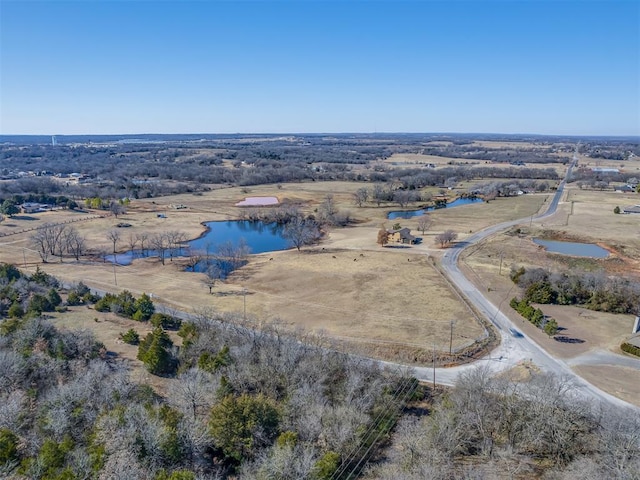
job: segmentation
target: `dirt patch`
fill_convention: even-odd
[[[640,406],[640,371],[636,369],[627,367],[606,365],[573,366],[574,371],[591,383],[597,386],[608,393],[614,396],[622,399],[636,406]]]

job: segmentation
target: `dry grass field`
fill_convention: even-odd
[[[431,164],[438,168],[450,166],[464,166],[470,168],[480,167],[485,168],[506,168],[511,166],[507,163],[486,161],[484,160],[458,158],[433,155],[429,155],[402,153],[396,153],[382,161],[380,163],[389,167],[398,168],[412,168],[421,167],[428,168],[427,165]],[[541,169],[546,169],[550,168],[555,169],[559,176],[563,176],[566,171],[566,166],[560,163],[526,163],[526,168]],[[568,154],[563,154],[563,156],[568,156]]]
[[[437,258],[442,252],[433,241],[434,235],[448,228],[458,232],[460,240],[486,226],[535,214],[543,208],[549,196],[545,194],[527,195],[430,212],[433,223],[420,244],[406,248],[381,248],[376,243],[377,230],[384,224],[388,229],[397,222],[412,229],[415,235],[419,216],[406,220],[386,220],[386,213],[397,205],[355,207],[351,196],[363,184],[344,182],[310,182],[242,188],[221,188],[199,195],[189,194],[133,201],[126,214],[117,219],[108,216],[73,223],[93,247],[105,252],[113,248],[105,234],[119,222],[129,223],[131,227],[119,229],[122,237],[117,250],[127,250],[127,238],[132,235],[172,230],[184,231],[190,239],[204,233],[203,221],[238,219],[243,210],[234,204],[248,196],[276,196],[283,203],[296,205],[311,214],[326,195],[332,194],[339,210],[348,210],[357,223],[352,227],[329,230],[320,245],[302,252],[288,251],[252,256],[249,264],[215,287],[213,295],[209,295],[201,274],[184,272],[183,261],[168,262],[164,267],[154,258],[139,260],[128,266],[115,266],[101,261],[75,262],[69,259],[42,265],[35,252],[29,250],[28,233],[0,237],[0,259],[26,265],[32,270],[38,265],[68,282],[83,281],[99,289],[116,291],[125,288],[137,295],[143,292],[153,293],[155,300],[186,312],[198,307],[213,307],[222,311],[242,311],[246,302],[247,314],[265,321],[277,319],[290,326],[320,332],[386,358],[419,358],[436,342],[439,350],[447,350],[450,321],[457,321],[454,336],[454,349],[468,344],[483,331],[467,309],[433,268],[430,257]],[[513,254],[504,253],[504,276],[510,262],[516,262],[522,253],[529,259],[549,257],[534,245],[511,235],[496,239],[499,245],[491,247],[491,241],[479,247],[479,253],[467,260],[475,275],[495,274],[498,249],[511,245]],[[80,213],[62,211],[31,215],[33,219],[13,218],[0,224],[0,234],[51,222],[88,217],[98,212]],[[591,192],[575,191],[573,222],[581,202],[587,202]],[[566,221],[567,214],[557,214],[556,224]],[[174,205],[185,205],[185,209],[175,209]],[[447,191],[453,200],[456,191]],[[487,286],[496,282],[487,278]]]
[[[132,226],[118,229],[121,235],[117,250],[126,251],[128,236],[178,229],[193,239],[204,232],[203,221],[237,219],[243,210],[234,205],[247,196],[275,195],[284,203],[296,204],[310,214],[328,193],[332,194],[339,209],[350,211],[358,223],[353,227],[329,230],[321,245],[302,253],[291,251],[253,256],[249,264],[215,287],[213,296],[202,282],[204,275],[184,272],[183,261],[166,262],[164,267],[154,258],[139,260],[128,266],[115,266],[100,260],[76,262],[66,258],[62,264],[55,259],[44,266],[29,244],[29,233],[8,235],[0,239],[0,259],[26,265],[31,272],[38,266],[68,282],[82,281],[98,289],[116,291],[126,288],[137,295],[146,292],[173,308],[188,311],[201,307],[213,307],[222,311],[243,311],[245,300],[247,313],[264,321],[278,319],[288,325],[318,332],[387,358],[419,359],[436,342],[438,350],[447,351],[451,320],[455,320],[454,349],[467,345],[484,332],[467,309],[434,269],[427,255],[437,256],[441,250],[433,243],[433,235],[450,227],[465,235],[489,224],[538,211],[546,196],[526,196],[432,212],[433,226],[424,237],[423,244],[404,249],[380,248],[376,243],[377,231],[383,223],[390,228],[394,222],[386,220],[387,211],[398,207],[390,205],[359,207],[353,206],[352,195],[362,184],[343,182],[309,183],[218,189],[199,195],[190,194],[133,201],[126,214],[116,219],[110,216],[72,223],[86,237],[90,246],[109,253],[112,247],[105,233],[123,221]],[[0,226],[7,231],[90,215],[61,211],[34,215],[32,220],[17,217]],[[418,219],[399,221],[415,230]],[[185,205],[185,209],[174,209],[174,205]]]
[[[629,367],[602,365],[584,365],[573,368],[579,375],[608,393],[640,407],[640,371]]]

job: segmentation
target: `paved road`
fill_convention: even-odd
[[[442,260],[442,267],[452,283],[462,292],[481,314],[488,318],[500,333],[501,343],[490,355],[474,363],[474,365],[485,362],[492,370],[498,371],[510,368],[523,361],[529,360],[543,371],[555,373],[573,382],[584,398],[593,399],[613,405],[638,408],[597,388],[572,371],[568,363],[552,356],[519,329],[518,325],[514,323],[479,290],[464,275],[458,266],[458,259],[464,249],[489,236],[504,230],[514,225],[521,224],[531,220],[539,220],[553,215],[563,194],[566,181],[575,165],[575,158],[557,191],[545,212],[531,219],[529,217],[492,226],[474,234],[445,253]],[[435,369],[436,383],[453,384],[460,373],[474,367],[472,364],[447,369],[441,368]],[[433,370],[428,368],[416,368],[416,374],[422,380],[433,381]],[[621,356],[606,355],[607,363],[626,364]],[[598,356],[587,357],[592,363]],[[631,362],[636,367],[640,362]],[[570,362],[574,364],[583,363],[579,361]]]

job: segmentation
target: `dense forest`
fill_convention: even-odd
[[[13,181],[0,183],[0,195],[4,198],[17,194],[64,194],[72,197],[144,198],[173,193],[194,192],[208,187],[204,185],[253,185],[297,181],[345,180],[367,182],[399,182],[398,188],[411,189],[427,186],[443,186],[448,179],[469,180],[476,178],[498,178],[558,180],[554,169],[539,170],[525,165],[539,163],[566,163],[570,160],[573,146],[569,139],[550,137],[452,136],[442,135],[380,134],[376,135],[237,135],[103,137],[57,137],[57,143],[52,145],[49,137],[2,137],[0,147],[0,178]],[[457,159],[445,168],[434,170],[420,166],[415,169],[397,169],[378,163],[395,153],[427,154]],[[582,150],[608,158],[618,156],[626,159],[631,154],[640,155],[637,141],[608,139],[583,144]],[[512,143],[534,141],[535,147],[477,146],[476,140],[507,140]],[[467,168],[468,161],[505,164],[503,168]],[[587,172],[575,173],[575,180],[590,180]],[[68,180],[72,174],[81,178],[78,182]],[[609,180],[623,180],[617,177]]]
[[[636,414],[607,410],[584,403],[569,383],[531,370],[528,378],[493,377],[482,367],[462,376],[454,388],[434,391],[418,383],[407,371],[384,368],[374,362],[336,352],[325,339],[300,333],[292,337],[275,323],[256,330],[256,324],[237,315],[202,311],[182,321],[168,314],[157,314],[149,296],[134,297],[127,292],[101,299],[81,284],[65,290],[56,279],[39,270],[28,277],[9,264],[0,268],[2,310],[0,321],[0,477],[14,479],[155,479],[345,479],[360,476],[371,479],[427,479],[494,478],[508,472],[509,478],[588,479],[635,479],[640,473],[640,418]],[[156,326],[143,340],[132,329],[121,334],[127,342],[139,345],[139,357],[150,372],[168,378],[162,392],[132,380],[127,365],[105,349],[90,332],[59,329],[46,313],[55,309],[62,315],[71,305],[93,305]],[[177,329],[182,344],[174,345],[164,328]]]

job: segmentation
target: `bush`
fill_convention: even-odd
[[[52,307],[56,307],[60,305],[62,302],[62,300],[59,294],[55,288],[51,288],[48,293],[47,296],[48,300]]]
[[[24,311],[20,303],[16,302],[14,302],[11,306],[8,311],[8,316],[11,318],[20,318],[24,315]]]
[[[31,298],[27,310],[28,312],[36,315],[40,315],[44,312],[52,311],[53,308],[48,298],[42,295],[38,294],[34,294]]]
[[[135,320],[142,321],[148,321],[155,311],[155,307],[150,297],[144,292],[138,299],[134,301],[133,308],[135,310],[135,314],[137,318],[134,317]]]
[[[223,400],[212,408],[209,423],[209,430],[217,446],[229,460],[239,463],[244,459],[252,458],[259,448],[269,444],[276,435],[279,423],[279,414],[276,402],[261,394],[254,396],[244,394],[238,397],[231,395],[226,396]]]
[[[111,305],[116,299],[115,295],[110,293],[106,293],[104,297],[101,298],[96,302],[94,307],[96,311],[103,312],[109,312],[111,309]]]
[[[72,306],[80,305],[82,302],[82,297],[74,290],[73,290],[69,292],[67,299],[67,305]]]
[[[195,480],[195,474],[188,470],[179,470],[175,471],[170,474],[166,472],[167,471],[163,469],[156,475],[155,480]]]
[[[514,296],[510,302],[510,306],[526,319],[539,328],[543,325],[544,315],[541,309],[537,309],[530,305],[529,300],[525,298],[519,301]]]
[[[161,313],[154,313],[149,319],[151,324],[155,327],[160,327],[166,330],[178,330],[182,324],[182,320],[176,317]]]
[[[23,322],[21,319],[17,318],[7,319],[1,322],[0,323],[0,335],[7,336],[18,330],[22,326]]]
[[[153,332],[148,334],[142,342],[140,343],[137,358],[142,361],[149,372],[156,375],[169,374],[175,373],[177,365],[170,351],[173,345],[173,343],[168,335],[160,328],[155,328]]]
[[[340,454],[332,451],[327,451],[316,463],[314,469],[314,475],[318,480],[322,480],[329,479],[333,478],[335,473],[340,465]]]
[[[100,296],[96,294],[94,294],[89,291],[82,295],[82,301],[87,304],[91,304],[96,303],[99,299],[100,301]]]
[[[20,279],[21,275],[20,271],[13,265],[9,264],[2,264],[0,267],[0,278],[4,278],[10,283],[15,280]]]
[[[133,329],[130,329],[126,332],[120,335],[121,339],[126,343],[132,345],[138,345],[140,341],[140,338],[138,333],[132,328]]]
[[[640,357],[640,347],[638,347],[629,343],[625,342],[621,345],[621,348],[624,352]]]
[[[4,429],[0,429],[0,465],[4,464],[17,459],[17,450],[18,438],[12,431],[2,428]]]

